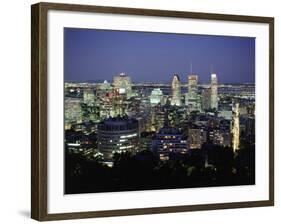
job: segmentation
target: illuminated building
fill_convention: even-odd
[[[127,100],[126,95],[122,94],[121,95],[117,89],[109,89],[105,90],[99,89],[99,97],[98,95],[99,101],[100,113],[101,119],[112,117],[122,116],[128,113],[128,106],[129,102]]]
[[[91,104],[95,103],[95,99],[96,99],[94,92],[93,94],[93,89],[91,88],[87,88],[83,89],[83,102],[87,104]]]
[[[182,125],[186,118],[186,112],[185,108],[176,108],[168,106],[165,106],[165,108],[167,115],[167,124],[171,127],[178,127]]]
[[[114,90],[110,83],[106,82],[108,81],[106,79],[104,82],[97,87],[96,95],[98,100],[97,101],[98,106],[99,104],[100,110],[100,118],[103,119],[109,118],[110,116],[113,117],[117,116],[120,113],[117,113],[116,108],[114,105],[115,104],[115,100],[118,96],[118,94],[117,90]]]
[[[211,109],[211,89],[207,88],[203,90],[202,93],[202,108],[203,110],[207,110]]]
[[[65,106],[64,104],[65,110],[65,129],[70,129],[72,124],[82,123],[82,115],[81,104],[81,100],[78,98],[65,98]]]
[[[218,108],[218,89],[217,85],[218,83],[217,79],[217,75],[213,73],[212,75],[211,73],[211,109],[213,109],[217,110]]]
[[[226,146],[227,146],[231,147],[231,131],[230,127],[231,125],[231,121],[227,119],[224,119],[220,121],[219,130],[220,130],[220,134],[222,138],[222,140],[221,145]]]
[[[207,139],[207,135],[205,130],[203,128],[199,127],[192,127],[190,128],[189,128],[188,132],[189,148],[192,149],[200,149],[203,143],[205,143]]]
[[[113,85],[115,90],[117,90],[120,95],[124,95],[128,98],[130,98],[132,93],[132,85],[131,78],[124,73],[122,73],[117,76],[114,76],[113,81]]]
[[[160,103],[161,105],[163,102],[163,93],[160,88],[156,88],[152,90],[150,97],[150,104],[152,105],[156,105]]]
[[[99,86],[99,90],[106,92],[107,91],[112,90],[112,85],[111,87],[110,82],[109,84],[107,80],[103,80],[105,81]]]
[[[246,127],[245,131],[246,139],[251,143],[255,143],[255,118],[253,117],[249,117],[246,122]]]
[[[177,74],[174,74],[172,82],[172,94],[171,105],[173,105],[180,106],[181,104],[181,85],[179,77]]]
[[[156,107],[152,107],[150,111],[150,122],[148,131],[158,131],[163,127],[165,120],[165,111],[164,107],[158,106],[154,106]]]
[[[175,128],[163,127],[165,128],[161,128],[152,141],[152,148],[154,152],[156,152],[159,156],[161,161],[162,160],[168,160],[169,158],[169,154],[172,153],[179,153],[183,154],[187,152],[188,148],[186,139],[183,138],[183,134],[177,129]]]
[[[238,150],[240,145],[240,133],[239,110],[239,104],[237,103],[236,102],[233,108],[232,126],[232,147],[234,152]]]
[[[210,132],[212,133],[208,135],[211,136],[212,143],[216,145],[222,145],[223,141],[223,138],[219,130],[216,129]]]
[[[188,93],[186,93],[185,100],[185,105],[188,106],[190,112],[191,111],[201,111],[201,101],[200,97],[198,93],[198,76],[196,75],[188,75]]]
[[[126,106],[124,108],[124,114],[129,115],[127,116],[138,118],[138,117],[140,118],[142,117],[141,110],[141,100],[136,98],[130,98],[132,99],[128,99],[124,101],[124,103]]]
[[[150,132],[144,132],[140,134],[139,145],[139,149],[140,151],[147,150],[151,150],[152,140],[153,134]]]
[[[89,121],[98,122],[100,121],[100,107],[99,107],[96,95],[93,90],[93,88],[84,88],[83,91],[83,100],[81,103],[81,108],[83,117],[83,121],[85,122]]]
[[[232,120],[232,103],[228,100],[223,100],[219,102],[218,111],[218,117],[224,118],[224,119],[228,120]]]
[[[189,75],[188,76],[188,92],[193,94],[197,94],[198,88],[198,76],[196,75],[191,75],[193,74]]]
[[[209,132],[209,138],[212,143],[216,145],[225,146],[226,148],[226,146],[230,147],[232,143],[231,142],[230,124],[231,122],[228,120],[221,120],[218,128],[213,130]]]
[[[139,132],[138,122],[136,119],[125,116],[121,117],[109,118],[101,122],[98,126],[98,134],[97,132],[98,140],[98,148],[99,152],[103,154],[104,161],[112,161],[114,152],[124,152],[126,151],[134,153],[138,150]]]

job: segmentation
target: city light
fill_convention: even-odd
[[[66,83],[65,116],[66,150],[71,155],[81,155],[91,161],[95,161],[111,169],[116,169],[119,159],[126,158],[144,159],[143,153],[151,152],[158,162],[158,170],[163,164],[180,160],[183,167],[190,166],[187,175],[191,175],[193,162],[198,166],[204,165],[204,169],[210,169],[214,172],[218,172],[217,162],[214,157],[219,149],[226,151],[230,149],[233,154],[233,159],[246,147],[254,148],[255,140],[255,89],[253,84],[247,84],[227,85],[218,83],[218,74],[210,73],[210,84],[199,84],[200,75],[188,74],[186,82],[181,82],[178,74],[171,75],[171,84],[161,84],[133,83],[129,75],[122,73],[113,77],[113,82],[104,81],[100,83],[90,84],[86,83],[76,84]]]
[[[64,28],[65,51],[64,76],[64,141],[65,193],[82,193],[147,190],[203,187],[248,185],[256,183],[255,162],[255,113],[256,107],[255,98],[256,94],[255,83],[255,37],[242,37],[143,32],[90,29]]]

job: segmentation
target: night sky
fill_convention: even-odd
[[[192,71],[199,76],[199,83],[209,83],[211,69],[217,74],[219,83],[255,83],[255,38],[199,35],[159,33],[143,32],[111,31],[90,29],[64,28],[64,73],[66,82],[72,81],[76,82],[80,82],[92,80],[107,80],[111,82],[113,76],[122,72],[131,76],[133,82],[157,82],[162,83],[171,82],[173,73],[179,74],[182,82],[187,82],[187,76],[190,72],[190,65],[192,62]]]

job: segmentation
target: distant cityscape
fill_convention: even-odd
[[[225,84],[219,82],[220,74],[210,73],[210,82],[206,84],[200,84],[200,75],[190,73],[181,81],[179,74],[170,74],[170,83],[135,83],[129,74],[122,73],[112,76],[112,80],[105,80],[101,82],[65,82],[65,89],[65,193],[74,193],[105,192],[112,191],[163,189],[173,188],[219,186],[255,184],[255,83]]]

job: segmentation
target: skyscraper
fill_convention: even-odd
[[[233,107],[232,127],[232,147],[234,152],[238,150],[239,149],[240,141],[240,130],[239,113],[239,104],[237,103],[235,103]]]
[[[205,110],[209,110],[211,107],[211,89],[209,88],[205,88],[207,89],[203,89],[202,94],[202,109]]]
[[[190,74],[192,75],[188,75],[188,93],[186,93],[185,101],[185,105],[187,105],[190,111],[199,111],[201,110],[201,106],[200,97],[198,94],[198,76],[196,75]]]
[[[174,74],[172,82],[172,96],[171,105],[173,105],[180,106],[181,104],[181,85],[179,77],[177,74]]]
[[[194,94],[196,94],[198,89],[198,76],[196,75],[191,75],[193,74],[189,75],[188,76],[188,92]]]
[[[213,109],[217,110],[218,108],[218,102],[217,85],[218,83],[217,79],[217,75],[213,73],[212,75],[211,73],[211,109]]]
[[[113,80],[113,84],[114,88],[118,91],[119,94],[124,95],[128,98],[132,97],[131,96],[132,91],[132,87],[131,78],[127,75],[124,73],[122,73],[114,77]]]

